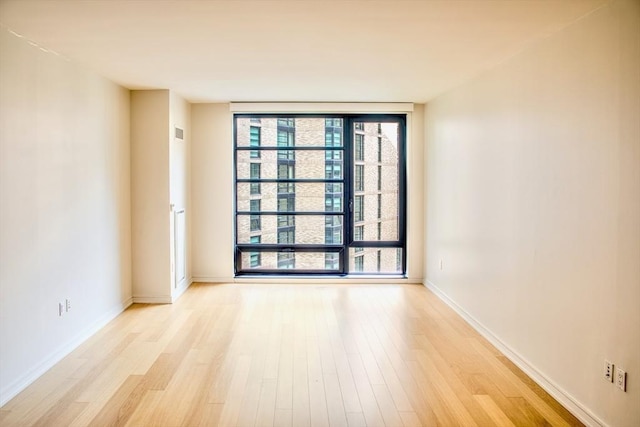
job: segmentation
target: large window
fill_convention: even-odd
[[[401,115],[351,115],[347,114],[303,115],[237,114],[234,119],[236,226],[235,275],[260,274],[387,274],[404,275],[406,267],[405,192],[405,117]]]

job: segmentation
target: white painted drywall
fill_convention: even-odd
[[[425,108],[424,104],[414,104],[414,110],[408,121],[407,138],[407,157],[406,162],[407,174],[407,277],[411,282],[422,283],[424,279],[424,216],[424,177],[425,173],[424,160],[424,112]]]
[[[640,198],[640,4],[636,1],[615,1],[459,88],[437,98],[427,106],[427,279],[450,299],[593,416],[612,426],[634,426],[640,423]],[[628,372],[628,391],[624,393],[602,379],[605,357]]]
[[[131,92],[131,135],[132,217],[133,297],[135,302],[168,303],[179,297],[190,284],[190,179],[190,104],[178,95],[167,90],[136,90]],[[186,211],[187,243],[186,274],[184,280],[176,284],[172,266],[174,251],[173,227],[174,211]],[[174,137],[176,126],[184,130],[184,140],[180,141]]]
[[[192,269],[194,279],[218,281],[227,281],[233,278],[233,160],[232,117],[228,104],[192,104],[191,111],[192,136],[191,165],[192,184],[191,188],[192,202]]]
[[[170,97],[169,161],[170,165],[170,201],[176,212],[184,210],[186,226],[185,238],[186,260],[185,276],[183,280],[172,287],[172,297],[174,301],[190,284],[191,277],[190,260],[190,217],[191,213],[190,204],[190,152],[191,148],[190,137],[191,132],[190,125],[190,111],[191,105],[178,95],[171,91]],[[175,138],[175,130],[176,126],[184,131],[182,140]],[[175,242],[172,242],[172,247],[175,247]]]
[[[0,406],[131,303],[129,116],[129,91],[21,39],[2,28],[0,32]],[[59,318],[58,303],[71,299],[71,310]]]
[[[169,138],[170,128],[170,92],[166,90],[131,91],[131,191],[132,245],[132,281],[134,302],[172,302],[170,245],[170,221],[171,217],[170,202]]]

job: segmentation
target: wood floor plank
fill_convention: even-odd
[[[237,426],[354,426],[361,427],[384,426],[581,426],[580,422],[425,287],[413,285],[313,285],[195,284],[173,305],[134,304],[0,409],[0,424],[4,427],[117,425],[154,427]]]
[[[274,416],[274,427],[293,427],[293,413],[292,409],[276,409]]]
[[[419,427],[423,426],[423,425],[418,416],[415,412],[399,412],[404,427]],[[436,424],[432,424],[430,425],[434,425]]]
[[[340,387],[339,379],[337,374],[330,373],[323,376],[325,388],[325,394],[327,405],[327,409],[330,426],[347,427],[347,420],[346,416],[343,396]]]
[[[363,362],[358,354],[349,355],[349,361],[354,378],[362,409],[362,413],[366,421],[366,425],[371,427],[376,426],[384,426],[384,420],[373,391],[372,385],[369,380]]]
[[[128,377],[102,409],[96,416],[89,425],[90,427],[109,426],[125,425],[135,410],[144,392],[140,385],[144,378],[144,376],[133,375]],[[131,395],[135,392],[139,393],[140,397]]]
[[[516,427],[513,423],[491,398],[490,396],[486,395],[475,395],[474,397],[480,404],[494,422],[496,427]]]
[[[262,382],[255,424],[258,427],[273,427],[275,420],[276,401],[277,385],[277,380],[273,379],[264,379]]]
[[[247,355],[240,355],[237,361],[230,384],[227,397],[225,400],[223,408],[220,417],[220,426],[231,426],[236,424],[240,412],[245,389],[251,366],[251,357]]]

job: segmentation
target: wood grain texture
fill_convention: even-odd
[[[177,426],[389,426],[577,426],[581,423],[422,285],[296,285],[194,284],[175,305],[135,304],[0,409],[0,426]]]

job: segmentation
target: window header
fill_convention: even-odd
[[[308,103],[290,103],[256,102],[235,102],[230,104],[230,112],[239,113],[406,113],[413,112],[414,107],[414,103]]]

